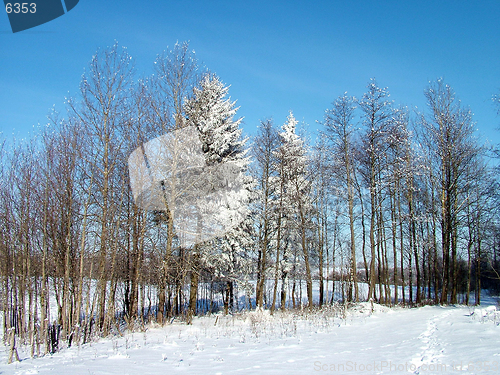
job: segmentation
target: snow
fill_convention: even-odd
[[[55,354],[31,360],[28,349],[19,349],[22,361],[8,365],[6,347],[0,347],[0,373],[15,374],[144,374],[168,374],[172,373],[209,374],[310,374],[318,373],[391,374],[407,373],[422,374],[455,373],[480,374],[498,374],[500,365],[500,315],[495,306],[468,307],[460,306],[429,306],[411,309],[398,307],[391,308],[369,303],[360,303],[346,309],[339,305],[309,313],[305,310],[280,312],[271,315],[268,310],[247,312],[230,316],[214,315],[196,318],[191,326],[175,321],[164,327],[149,327],[143,332],[127,333],[77,347],[66,348]]]

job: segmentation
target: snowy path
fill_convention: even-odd
[[[470,317],[471,309],[464,307],[425,307],[417,309],[396,309],[367,316],[368,303],[363,312],[350,312],[345,321],[339,319],[329,320],[317,316],[310,320],[297,319],[289,315],[271,318],[266,314],[248,314],[245,318],[220,318],[214,327],[215,317],[196,319],[194,326],[171,325],[161,329],[151,329],[145,333],[134,333],[118,339],[107,339],[78,348],[72,347],[54,355],[36,359],[27,358],[20,363],[5,365],[5,348],[0,348],[0,374],[7,374],[130,374],[168,374],[172,373],[201,374],[314,374],[346,373],[357,374],[438,374],[442,373],[479,374],[500,374],[500,327],[491,319],[483,318],[484,313],[493,314],[494,308],[478,310]]]

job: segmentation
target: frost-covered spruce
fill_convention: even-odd
[[[232,101],[230,97],[227,97],[229,86],[225,86],[215,75],[207,74],[201,79],[200,86],[195,88],[193,98],[187,101],[185,110],[188,117],[188,124],[193,125],[198,129],[203,145],[203,150],[206,155],[207,165],[229,161],[241,161],[242,168],[246,168],[249,160],[245,158],[246,152],[244,148],[246,140],[241,138],[242,130],[239,128],[242,118],[233,119],[239,107],[235,107],[236,102]]]
[[[286,282],[286,275],[289,269],[297,274],[302,272],[296,269],[299,265],[299,250],[301,250],[304,262],[309,307],[312,307],[313,300],[312,293],[312,283],[307,236],[309,231],[312,206],[310,199],[311,184],[307,176],[307,169],[308,157],[306,148],[302,139],[296,132],[297,121],[291,112],[285,122],[279,135],[281,144],[275,154],[277,160],[278,180],[279,186],[276,190],[280,192],[279,206],[280,214],[284,221],[284,236],[283,241],[291,245],[293,254],[288,254],[284,251],[282,272],[283,286]],[[293,262],[290,266],[292,260],[293,255]]]
[[[243,281],[249,277],[248,271],[250,268],[247,255],[253,246],[252,229],[248,219],[248,207],[255,184],[252,178],[246,173],[250,162],[245,145],[247,139],[242,138],[242,131],[240,127],[242,118],[235,118],[238,108],[228,95],[229,87],[224,85],[216,75],[206,74],[201,80],[199,86],[194,89],[193,97],[185,103],[185,109],[188,124],[196,127],[199,131],[207,166],[216,166],[225,163],[230,163],[240,173],[235,184],[243,186],[243,189],[237,189],[237,193],[231,192],[227,203],[239,208],[244,214],[245,219],[234,227],[222,238],[216,238],[209,244],[199,245],[201,260],[219,281],[226,282],[226,310],[236,307],[233,302],[237,285],[235,281]]]

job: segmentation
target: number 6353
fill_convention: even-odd
[[[17,13],[15,14],[22,13],[36,13],[36,3],[7,3],[6,6],[6,12],[10,14],[11,13]]]

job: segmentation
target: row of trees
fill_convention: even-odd
[[[470,291],[475,290],[475,303],[480,301],[482,270],[490,286],[497,277],[496,272],[498,201],[495,171],[486,165],[487,150],[476,137],[471,112],[456,99],[453,90],[440,79],[425,90],[428,107],[427,113],[416,115],[412,122],[407,108],[393,108],[387,89],[380,88],[373,79],[361,99],[342,94],[325,113],[322,133],[311,153],[304,150],[300,138],[292,131],[294,119],[290,116],[280,134],[269,121],[262,123],[256,141],[256,163],[261,174],[257,177],[262,192],[258,212],[260,231],[258,280],[265,279],[265,260],[270,248],[274,251],[275,274],[288,275],[286,261],[279,270],[280,251],[285,257],[288,243],[302,247],[301,263],[308,289],[309,306],[312,306],[310,259],[314,259],[314,266],[320,287],[319,304],[324,303],[324,265],[331,265],[336,277],[346,281],[342,296],[351,302],[366,298],[385,303],[446,303],[469,302]],[[367,292],[361,296],[359,281],[368,286]],[[340,256],[340,263],[323,256],[329,252],[334,258]],[[257,287],[257,305],[261,301]]]
[[[487,151],[476,137],[471,112],[456,99],[453,90],[440,79],[426,88],[427,112],[413,115],[405,108],[394,108],[387,91],[372,80],[361,99],[342,94],[326,112],[318,139],[313,145],[299,131],[292,112],[279,129],[271,119],[262,121],[252,142],[243,138],[236,105],[228,96],[228,88],[218,78],[199,67],[193,53],[185,42],[156,58],[154,75],[137,80],[130,55],[117,46],[96,53],[83,77],[78,98],[67,100],[65,115],[52,114],[50,124],[31,140],[2,146],[0,169],[0,246],[1,304],[5,342],[11,346],[11,357],[15,355],[16,340],[30,345],[33,356],[56,351],[61,344],[85,343],[96,335],[105,335],[126,325],[132,329],[151,320],[161,323],[182,315],[189,323],[194,315],[223,309],[225,313],[255,306],[274,309],[318,304],[371,299],[385,304],[468,303],[472,290],[479,304],[481,286],[497,286],[499,235],[496,174],[486,161]],[[176,230],[175,216],[168,208],[148,212],[136,206],[130,185],[127,161],[131,152],[153,138],[188,126],[197,129],[207,167],[231,162],[243,173],[239,182],[244,188],[233,200],[241,206],[244,220],[221,237],[186,247]]]

